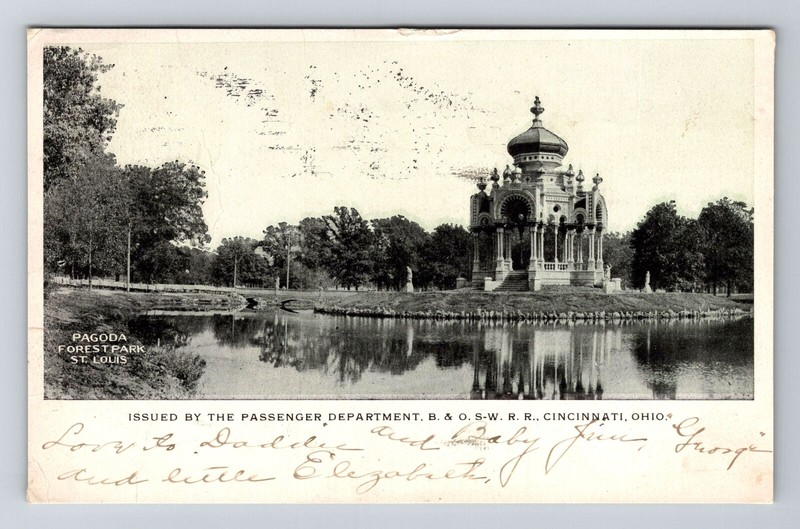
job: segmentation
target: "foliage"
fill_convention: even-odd
[[[612,232],[604,234],[603,245],[603,254],[604,264],[611,266],[611,274],[613,278],[621,278],[623,286],[628,286],[632,284],[632,269],[633,251],[630,245],[631,236],[631,232],[622,233]]]
[[[122,179],[108,157],[93,157],[87,160],[82,170],[72,178],[59,181],[44,195],[44,232],[45,266],[50,270],[64,270],[74,276],[79,275],[89,277],[104,274],[118,273],[122,270],[125,251],[125,236],[127,221],[125,215],[128,199],[127,190]]]
[[[210,240],[201,207],[207,195],[204,185],[204,173],[198,167],[175,161],[154,169],[138,166],[117,167],[113,156],[104,152],[115,126],[120,104],[101,97],[97,76],[111,68],[98,57],[65,47],[51,47],[44,50],[44,250],[46,271],[80,276],[123,275],[127,268],[129,239],[132,280],[149,282],[187,282],[194,273],[189,271],[193,262],[185,245],[202,246]]]
[[[709,203],[701,212],[698,218],[699,228],[702,232],[705,261],[705,279],[716,294],[718,285],[726,285],[729,295],[733,286],[751,292],[753,287],[754,245],[754,227],[753,220],[754,210],[742,202],[734,202],[726,197],[714,203]]]
[[[456,285],[456,280],[459,276],[468,278],[470,270],[470,255],[471,239],[468,231],[458,225],[444,224],[435,228],[423,250],[419,285],[424,287],[432,285],[439,289],[453,289]]]
[[[287,258],[291,267],[291,260],[297,253],[297,249],[296,244],[299,238],[297,227],[284,222],[280,222],[277,226],[269,226],[264,231],[264,237],[259,244],[263,251],[266,258],[269,262],[269,273],[271,277],[279,279],[281,285],[286,286]]]
[[[638,288],[644,287],[646,273],[650,271],[650,285],[653,289],[676,290],[692,290],[697,278],[698,271],[703,265],[703,255],[701,251],[702,240],[697,223],[677,214],[675,201],[655,205],[638,224],[631,234],[631,243],[634,253],[631,266],[633,285]]]
[[[300,248],[298,258],[304,265],[310,269],[322,269],[326,264],[331,262],[331,256],[332,246],[331,241],[328,237],[328,228],[324,219],[315,217],[311,217],[301,220],[297,228]]]
[[[374,284],[380,289],[385,288],[400,290],[406,283],[407,277],[407,267],[415,271],[419,269],[419,255],[428,240],[428,236],[422,227],[402,216],[394,216],[390,218],[376,219],[371,221],[374,232],[372,257],[373,265],[372,276]]]
[[[355,208],[335,207],[334,214],[323,217],[327,230],[328,239],[330,243],[330,255],[327,267],[333,278],[340,284],[349,289],[353,286],[357,289],[366,283],[372,268],[370,250],[373,238],[368,222],[362,218]]]
[[[181,243],[200,247],[210,240],[201,207],[207,195],[204,185],[204,173],[195,165],[190,166],[176,161],[166,163],[156,169],[137,166],[127,166],[121,171],[130,189],[131,203],[128,212],[128,219],[131,225],[132,271],[134,280],[153,282],[163,281],[166,276],[174,276],[180,271],[185,269],[185,262],[179,262],[177,253],[169,247]]]
[[[199,380],[205,371],[206,361],[200,356],[178,348],[161,346],[149,348],[149,354],[173,376],[179,380],[181,384],[188,392],[195,392]]]
[[[238,236],[230,238],[225,238],[217,249],[217,255],[213,265],[212,276],[217,283],[232,286],[242,285],[263,287],[268,286],[269,265],[263,254],[255,253],[260,243],[254,239]]]
[[[56,183],[76,177],[91,158],[101,156],[116,126],[116,119],[121,106],[114,101],[100,96],[101,87],[97,84],[98,76],[114,66],[105,64],[100,57],[64,46],[45,47],[43,54],[43,139],[44,189],[48,190]]]

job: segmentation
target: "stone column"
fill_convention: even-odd
[[[505,239],[504,246],[505,254],[504,265],[506,270],[511,270],[512,266],[511,265],[511,247],[512,233],[513,227],[512,230],[507,230],[505,233]]]
[[[597,259],[598,263],[598,268],[603,271],[603,248],[604,230],[600,230],[598,236],[598,255]]]
[[[558,257],[558,226],[556,226],[558,225],[554,226],[554,262],[557,263],[559,262]]]
[[[496,275],[495,280],[501,280],[503,272],[504,254],[504,230],[501,226],[501,228],[497,228],[495,235],[496,245],[496,268],[495,266]]]
[[[588,267],[589,269],[593,269],[595,265],[595,256],[594,252],[595,248],[595,237],[594,228],[589,228],[589,244]]]
[[[581,264],[583,263],[583,256],[584,236],[584,232],[581,232],[578,236],[578,263]]]
[[[480,251],[480,232],[472,232],[473,240],[473,251],[472,274],[472,278],[473,282],[481,279],[482,272],[481,268]]]
[[[567,262],[574,263],[574,242],[575,230],[571,228],[568,232],[568,242],[569,240],[568,249]]]
[[[535,270],[537,267],[538,252],[537,243],[537,226],[529,226],[530,247],[530,251],[529,270]]]
[[[538,249],[539,252],[538,257],[538,261],[540,264],[544,262],[544,226],[540,225],[537,229],[537,234],[539,238],[539,242]]]

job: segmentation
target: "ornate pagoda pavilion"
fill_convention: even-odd
[[[531,111],[534,116],[532,127],[508,142],[507,151],[513,158],[513,169],[507,165],[501,176],[496,169],[490,174],[491,186],[482,178],[477,185],[479,192],[471,196],[470,230],[473,236],[472,285],[488,290],[538,290],[544,285],[571,285],[602,286],[606,276],[603,261],[603,235],[608,224],[608,214],[604,199],[599,190],[602,179],[598,174],[592,178],[592,188],[584,187],[585,178],[581,170],[575,173],[571,164],[564,171],[563,162],[568,150],[567,142],[543,126],[540,116],[545,111],[537,95]]]

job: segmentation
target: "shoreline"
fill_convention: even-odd
[[[315,303],[314,312],[324,314],[384,318],[489,321],[584,321],[588,322],[607,321],[680,319],[695,319],[752,314],[753,306],[709,294],[687,293],[648,293],[630,292],[609,294],[588,290],[551,289],[534,293],[511,293],[507,294],[462,292],[382,293],[365,292],[330,303]]]

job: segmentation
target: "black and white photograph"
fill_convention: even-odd
[[[44,387],[46,399],[752,399],[754,395],[754,221],[754,73],[752,61],[729,62],[730,57],[753,57],[749,41],[619,40],[355,42],[334,38],[335,42],[157,43],[94,43],[43,48],[43,139]]]

